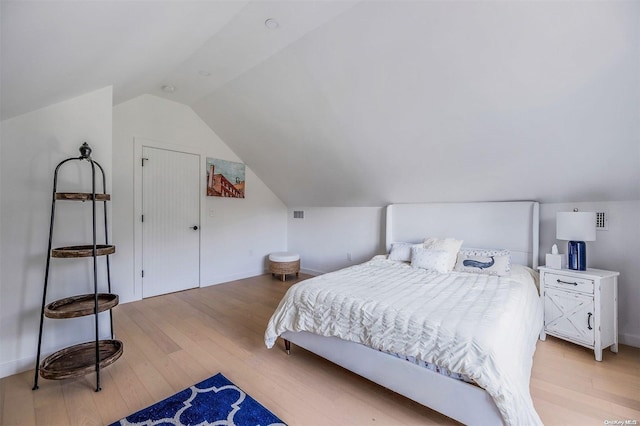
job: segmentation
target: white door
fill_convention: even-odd
[[[149,297],[192,288],[199,286],[199,199],[200,195],[199,176],[200,159],[198,155],[150,147],[143,147],[142,180],[142,297]]]
[[[547,288],[545,298],[544,314],[545,320],[545,328],[547,331],[561,335],[589,345],[593,345],[595,340],[595,332],[593,328],[595,321],[593,317],[594,311],[594,301],[593,296],[585,295]]]

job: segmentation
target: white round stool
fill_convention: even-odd
[[[277,252],[269,254],[269,271],[274,275],[281,275],[281,279],[284,283],[286,279],[286,274],[293,274],[295,273],[298,278],[300,267],[300,258],[299,254],[291,252]]]

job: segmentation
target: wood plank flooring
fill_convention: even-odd
[[[94,393],[94,375],[62,381],[40,380],[40,390],[32,391],[33,370],[0,380],[0,424],[5,425],[94,425],[108,424],[220,372],[291,425],[392,425],[455,424],[452,420],[366,380],[295,346],[290,356],[286,355],[281,341],[271,351],[264,346],[263,336],[266,323],[286,290],[296,281],[283,282],[266,275],[219,285],[186,291],[117,306],[114,310],[116,337],[124,342],[124,353],[121,359],[102,371],[102,392]],[[536,408],[546,425],[603,425],[606,420],[636,420],[640,425],[640,349],[621,345],[618,355],[605,350],[603,362],[596,362],[590,350],[550,337],[544,342],[538,342],[531,382],[531,390]]]

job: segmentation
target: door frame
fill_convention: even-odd
[[[200,178],[198,181],[198,192],[200,195],[198,199],[198,222],[201,226],[202,192],[203,187],[202,168],[202,157],[199,149],[193,147],[177,145],[146,138],[138,137],[134,137],[134,156],[133,154],[134,180],[133,221],[134,225],[134,268],[133,272],[134,276],[134,294],[137,296],[138,300],[142,300],[143,288],[142,290],[143,282],[141,274],[143,263],[143,234],[142,236],[143,229],[141,220],[143,201],[142,169],[143,147],[147,147],[197,155],[199,159],[198,174]],[[198,248],[198,287],[201,287],[201,280],[202,262],[201,253],[202,249],[201,242],[201,237],[202,233],[200,232]]]

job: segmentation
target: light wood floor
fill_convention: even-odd
[[[118,306],[114,310],[116,337],[124,342],[124,356],[102,372],[102,392],[94,393],[94,375],[63,381],[40,380],[40,390],[32,391],[33,370],[0,380],[0,415],[2,425],[76,425],[107,424],[154,403],[218,372],[222,373],[290,425],[346,425],[451,424],[456,422],[355,375],[295,346],[290,357],[285,354],[282,343],[270,351],[264,346],[263,335],[266,323],[285,291],[294,281],[281,282],[267,275],[230,283],[176,293]],[[531,382],[532,395],[537,410],[546,425],[603,425],[605,420],[637,420],[640,425],[640,349],[621,345],[618,355],[605,351],[603,363],[596,362],[589,350],[552,338],[537,345]]]

